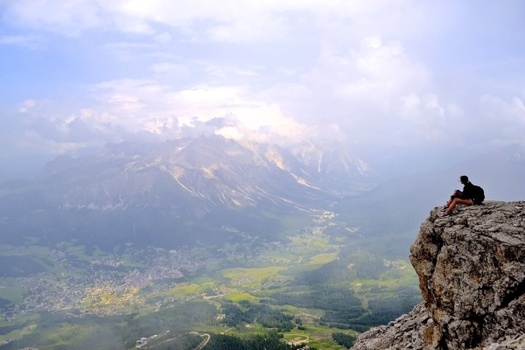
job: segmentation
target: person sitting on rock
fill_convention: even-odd
[[[476,204],[482,204],[484,197],[483,189],[482,188],[471,183],[466,175],[462,175],[460,178],[460,182],[464,185],[463,191],[456,190],[451,196],[450,199],[445,206],[443,216],[447,216],[450,215],[457,204],[461,204],[469,206]]]

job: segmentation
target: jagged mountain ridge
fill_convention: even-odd
[[[62,208],[123,209],[130,205],[159,205],[159,201],[184,198],[208,207],[219,206],[256,207],[261,200],[278,205],[306,209],[320,199],[355,194],[374,187],[377,177],[358,159],[352,159],[348,156],[316,149],[311,146],[298,156],[278,146],[250,144],[246,146],[234,141],[215,136],[206,138],[173,140],[162,144],[139,145],[128,143],[108,145],[96,156],[78,158],[62,157],[50,162],[43,171],[41,178],[48,183],[66,177],[66,182],[59,185],[66,190],[57,190],[63,198],[56,198]],[[134,195],[140,198],[140,202],[131,200]]]
[[[218,136],[183,138],[160,143],[131,143],[109,144],[96,154],[82,157],[61,156],[47,164],[36,180],[29,182],[4,183],[0,192],[0,239],[10,241],[30,236],[51,242],[59,242],[65,239],[80,239],[86,244],[105,244],[109,249],[111,245],[129,241],[174,246],[200,240],[223,242],[231,238],[231,232],[226,232],[222,227],[233,227],[239,232],[246,232],[265,239],[274,239],[278,234],[281,220],[289,215],[307,215],[325,208],[342,196],[348,196],[373,187],[377,181],[377,176],[366,168],[362,162],[335,148],[322,150],[310,144],[301,148],[297,144],[293,150],[269,144],[241,143]]]

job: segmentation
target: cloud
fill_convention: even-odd
[[[380,37],[370,37],[364,39],[359,50],[350,52],[346,57],[340,57],[345,61],[339,66],[346,66],[345,74],[339,77],[347,81],[341,81],[337,93],[342,99],[357,100],[369,100],[375,104],[389,105],[392,98],[410,89],[421,89],[428,85],[430,75],[427,68],[422,64],[410,59],[399,42],[384,43]]]
[[[440,104],[438,95],[432,93],[428,93],[421,96],[415,93],[410,93],[409,95],[402,97],[402,107],[400,113],[402,118],[417,124],[422,124],[436,119],[441,120],[445,118],[445,108]]]
[[[33,35],[0,35],[0,45],[12,45],[25,47],[29,49],[37,49],[43,46],[44,39],[40,37]]]
[[[334,0],[284,1],[257,1],[229,0],[225,2],[212,2],[205,0],[181,0],[177,1],[153,0],[146,1],[126,0],[72,0],[68,1],[56,0],[5,0],[4,19],[14,24],[61,33],[65,35],[78,35],[84,31],[97,29],[104,30],[110,29],[128,33],[150,35],[167,39],[166,32],[159,33],[157,27],[167,27],[185,29],[192,27],[214,41],[241,42],[245,43],[278,40],[304,26],[304,20],[313,21],[315,25],[321,26],[335,20],[352,19],[361,26],[368,26],[366,19],[377,17],[381,20],[391,17],[390,12],[399,16],[401,12],[416,8],[415,3],[410,1],[393,2],[383,0],[355,1]],[[410,17],[405,17],[404,21],[410,21]]]
[[[278,40],[289,35],[288,30],[288,26],[279,17],[275,15],[256,13],[248,11],[245,17],[233,19],[210,27],[206,32],[207,36],[211,41],[235,43],[244,43],[251,44],[274,40]]]
[[[21,113],[27,113],[29,112],[31,108],[35,106],[35,101],[33,100],[29,99],[25,101],[24,102],[20,108],[19,111]]]
[[[386,144],[393,142],[393,138],[405,143],[413,142],[413,138],[406,138],[402,134],[414,134],[414,127],[434,129],[425,113],[431,110],[437,115],[443,116],[445,112],[439,102],[440,98],[438,93],[429,91],[432,87],[432,74],[424,64],[411,58],[398,41],[387,42],[378,36],[364,38],[350,49],[328,48],[322,51],[314,65],[306,72],[287,78],[294,82],[277,84],[264,91],[265,99],[276,101],[282,106],[285,114],[295,116],[309,124],[328,123],[338,124],[348,135],[349,139],[358,142],[369,142],[373,139],[380,139]],[[418,138],[428,135],[434,139],[435,135],[427,130],[418,133]],[[423,113],[422,108],[428,109]]]
[[[73,149],[73,144],[77,142],[79,148],[89,144],[98,145],[108,142],[116,142],[149,134],[161,139],[168,139],[185,134],[214,133],[239,140],[248,139],[261,142],[273,140],[279,143],[296,142],[301,139],[307,127],[283,115],[278,106],[269,104],[246,97],[242,88],[233,86],[199,86],[184,90],[175,90],[151,80],[136,80],[127,79],[99,83],[89,88],[88,92],[90,96],[81,102],[88,104],[89,108],[75,109],[58,113],[48,110],[49,106],[40,109],[38,101],[32,100],[25,101],[19,112],[27,115],[25,120],[29,136],[33,139],[39,138],[37,144],[42,144],[44,139],[53,143],[53,149],[57,149],[57,144],[64,143],[67,149]]]
[[[190,74],[190,69],[186,66],[170,62],[160,62],[154,64],[149,67],[150,70],[156,74],[163,75],[164,77],[168,75],[179,78],[187,78]]]
[[[110,110],[115,117],[113,122],[119,121],[127,130],[142,130],[146,127],[147,131],[161,134],[165,132],[167,137],[177,132],[176,127],[191,126],[197,121],[205,122],[219,118],[227,118],[231,120],[236,120],[236,124],[232,122],[228,126],[235,126],[239,135],[255,137],[259,139],[266,137],[287,137],[293,139],[302,128],[300,124],[284,116],[277,105],[273,105],[255,100],[239,86],[214,86],[202,85],[179,91],[175,91],[166,86],[158,85],[151,81],[138,81],[127,80],[109,82],[97,85],[97,91],[102,91],[105,97],[104,110]],[[153,120],[155,125],[170,125],[176,129],[167,128],[147,128]]]
[[[475,122],[477,127],[476,135],[469,135],[477,143],[478,133],[484,132],[495,142],[513,142],[525,144],[524,134],[525,130],[525,106],[523,97],[513,97],[507,100],[500,97],[486,94],[480,98],[480,114]]]
[[[61,33],[66,35],[77,34],[85,30],[96,28],[100,28],[103,24],[99,8],[95,2],[87,0],[78,0],[64,1],[50,0],[36,1],[26,0],[16,1],[8,0],[3,3],[4,10],[3,15],[4,20],[20,26],[43,29]]]
[[[176,137],[182,132],[212,132],[238,139],[264,140],[271,136],[282,141],[296,141],[327,125],[328,132],[317,132],[325,137],[346,138],[363,149],[378,148],[433,146],[489,143],[494,140],[523,140],[523,48],[515,43],[523,41],[525,31],[518,15],[523,6],[514,1],[484,5],[446,0],[438,3],[414,1],[279,0],[257,1],[231,0],[220,2],[200,0],[113,0],[5,0],[0,4],[1,22],[5,30],[0,37],[0,51],[13,68],[19,90],[10,94],[31,135],[66,144],[69,150],[77,139],[79,145],[153,136]],[[39,48],[30,54],[19,56],[24,47]],[[489,33],[483,29],[486,23],[496,30]],[[474,124],[479,131],[469,132]]]
[[[165,44],[170,42],[172,41],[172,37],[169,32],[165,32],[163,33],[158,35],[154,37],[154,40],[159,43]]]

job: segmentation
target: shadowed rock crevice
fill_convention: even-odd
[[[521,281],[521,283],[517,286],[516,290],[504,297],[502,301],[501,306],[500,308],[504,308],[508,307],[511,302],[518,299],[522,296],[525,295],[525,279]]]
[[[413,311],[384,326],[374,328],[362,334],[353,348],[357,350],[406,349],[477,349],[497,350],[502,349],[525,349],[525,202],[503,202],[489,201],[483,206],[460,207],[457,214],[442,218],[440,208],[435,208],[421,225],[419,233],[411,248],[410,259],[418,275],[424,303],[416,306]]]

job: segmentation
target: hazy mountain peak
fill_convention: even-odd
[[[290,147],[252,142],[240,142],[215,135],[190,138],[179,138],[160,143],[140,143],[128,142],[107,145],[96,154],[76,157],[61,156],[48,163],[38,179],[33,182],[20,184],[11,190],[6,186],[0,204],[15,208],[20,201],[20,211],[31,218],[32,210],[48,213],[43,218],[56,220],[66,227],[58,233],[76,232],[77,228],[67,228],[72,216],[87,216],[94,226],[93,230],[107,237],[106,230],[110,230],[115,239],[127,239],[131,223],[149,227],[144,232],[161,236],[168,235],[170,241],[181,237],[185,233],[173,229],[179,227],[193,227],[194,220],[202,223],[206,216],[220,216],[221,225],[235,226],[250,216],[250,212],[278,217],[286,213],[311,213],[327,207],[339,198],[361,193],[377,185],[377,177],[363,171],[362,163],[340,149],[318,147],[310,142]],[[144,212],[154,212],[159,223],[152,223],[141,218]],[[39,223],[37,227],[45,227],[52,221]],[[243,211],[245,218],[239,216],[239,211]]]

